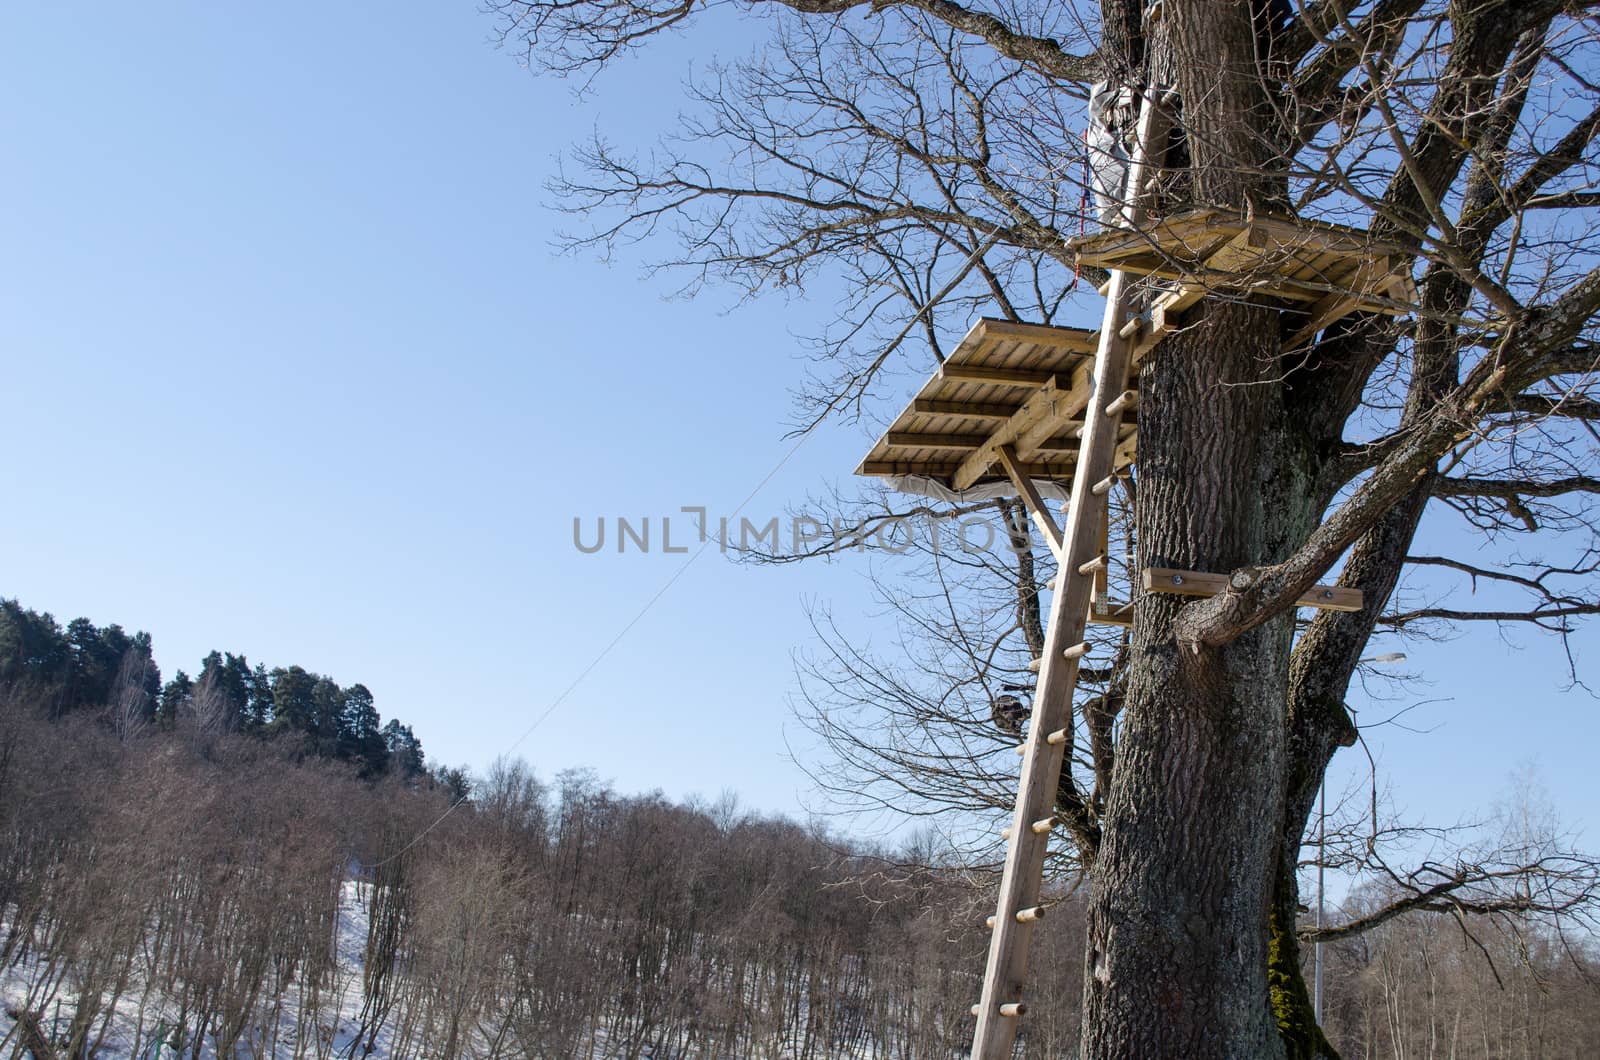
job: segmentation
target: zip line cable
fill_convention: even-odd
[[[688,556],[550,704],[515,740],[500,752],[507,754],[517,749],[549,716],[555,712],[687,571],[715,539],[708,533],[707,515],[702,515],[701,546]],[[926,301],[908,321],[890,348],[902,341],[917,321],[962,282],[983,255],[998,242],[1002,230],[997,223],[992,234],[971,253],[953,279]],[[396,852],[365,866],[369,870],[385,866],[411,850],[469,799],[469,793],[462,793],[438,816]],[[737,517],[813,434],[807,429],[756,484],[726,518]]]

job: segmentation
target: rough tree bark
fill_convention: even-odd
[[[1285,707],[1293,613],[1282,614],[1219,648],[1180,648],[1174,633],[1183,598],[1157,595],[1140,606],[1134,629],[1128,697],[1099,856],[1093,869],[1084,1004],[1083,1056],[1261,1057],[1282,1054],[1282,1046],[1268,1001],[1269,919],[1285,791]],[[1282,561],[1316,524],[1316,483],[1284,397],[1277,312],[1249,305],[1208,302],[1197,308],[1185,330],[1157,347],[1140,372],[1140,565],[1227,572]],[[1247,7],[1168,0],[1165,17],[1149,29],[1149,77],[1180,87],[1194,199],[1244,208],[1281,198],[1284,182],[1259,118],[1267,109],[1256,59],[1257,28]]]

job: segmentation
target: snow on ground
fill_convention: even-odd
[[[295,1016],[300,1007],[298,985],[272,1007],[278,1013],[274,1035],[265,1026],[257,1027],[242,1055],[254,1057],[310,1055],[361,1056],[360,1045],[352,1049],[359,1026],[363,1001],[362,970],[368,928],[367,907],[360,883],[346,882],[340,898],[336,944],[338,975],[325,996],[322,1017],[315,1029],[323,1049],[311,1042],[299,1043]],[[61,983],[41,1004],[30,996],[49,987],[41,981],[51,973],[37,952],[29,952],[23,960],[0,970],[0,1057],[20,1056],[18,1022],[8,1014],[13,1009],[31,1008],[39,1012],[42,1031],[54,1040],[65,1036],[77,997],[71,981]],[[152,1060],[192,1054],[189,1048],[181,1053],[157,1039],[171,1034],[177,1019],[176,1007],[143,996],[142,983],[134,983],[120,999],[93,1055],[111,1060]],[[392,1028],[386,1024],[379,1032],[372,1060],[385,1060],[392,1055]],[[205,1060],[218,1060],[212,1042],[203,1043],[199,1056]],[[0,920],[0,936],[10,926]]]
[[[297,1020],[303,998],[298,983],[281,997],[263,999],[253,1028],[234,1055],[254,1060],[275,1057],[390,1059],[400,1053],[415,1057],[417,1047],[403,1048],[393,1021],[385,1020],[368,1055],[358,1040],[363,1004],[363,968],[368,932],[368,906],[365,886],[348,880],[341,891],[335,941],[338,970],[334,982],[323,994],[317,1019],[302,1042]],[[220,1060],[213,1041],[206,1040],[195,1055],[193,1042],[180,1051],[170,1040],[177,1023],[177,1008],[135,981],[120,996],[102,1037],[91,1041],[91,1056],[108,1060],[170,1060],[197,1055],[203,1060]],[[42,1031],[55,1042],[65,1038],[77,997],[72,982],[47,982],[53,973],[36,951],[31,951],[21,960],[0,970],[0,1058],[11,1060],[28,1055],[21,1047],[18,1022],[7,1014],[14,1008],[39,1012]],[[596,1027],[586,1043],[592,1059],[609,1057],[605,1032]],[[476,1033],[464,1051],[469,1055],[493,1051]],[[772,1059],[783,1060],[798,1053],[797,1044]],[[0,917],[0,938],[9,928],[9,922]],[[662,1056],[652,1060],[687,1060]]]

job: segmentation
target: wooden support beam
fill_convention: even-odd
[[[1382,256],[1362,262],[1349,283],[1350,291],[1333,291],[1310,307],[1308,321],[1282,344],[1285,351],[1292,351],[1308,343],[1321,331],[1339,319],[1356,310],[1369,288],[1391,271],[1390,257]]]
[[[885,434],[885,442],[891,448],[912,448],[969,451],[979,448],[988,440],[989,435],[965,435],[890,431]]]
[[[940,367],[938,375],[947,380],[1027,387],[1040,387],[1053,381],[1057,375],[1055,371],[1006,368],[991,366],[964,364],[951,364],[947,362]]]
[[[1101,505],[1100,520],[1100,537],[1099,544],[1100,554],[1091,572],[1094,580],[1090,610],[1091,616],[1096,609],[1103,605],[1108,596],[1110,540],[1110,504],[1106,503]]]
[[[1058,393],[1053,403],[1051,416],[1021,427],[1015,436],[1014,445],[1020,457],[1026,461],[1035,459],[1055,435],[1072,423],[1072,428],[1066,432],[1074,439],[1080,438],[1084,424],[1074,420],[1086,410],[1093,393],[1093,378],[1087,365],[1073,372],[1066,391]]]
[[[1142,586],[1147,591],[1202,597],[1210,597],[1234,588],[1229,575],[1164,568],[1145,568],[1142,573]],[[1296,606],[1347,612],[1360,611],[1364,605],[1362,590],[1325,585],[1316,585],[1296,600]]]
[[[1004,320],[986,317],[979,320],[969,332],[968,338],[1018,341],[1084,355],[1086,358],[1093,355],[1097,348],[1097,339],[1094,332],[1074,327]]]
[[[936,465],[920,464],[914,465],[907,461],[888,458],[873,460],[863,460],[856,474],[882,476],[916,475],[942,479],[948,479],[955,475],[960,466],[958,462],[942,463]],[[1026,462],[1024,466],[1030,478],[1046,480],[1065,480],[1071,478],[1075,465],[1074,461],[1053,460],[1034,460]]]
[[[931,399],[915,398],[912,403],[912,412],[926,414],[963,416],[973,418],[1007,420],[1019,411],[1019,406],[999,403],[972,403]]]
[[[1031,516],[1045,538],[1058,563],[1061,561],[1064,544],[1062,533],[1033,482],[1018,459],[1011,446],[1006,445],[999,448],[999,458],[1008,477],[1021,496]]]
[[[1036,455],[1039,443],[1057,434],[1065,423],[1084,406],[1078,399],[1079,377],[1086,377],[1085,371],[1081,368],[1073,373],[1073,383],[1064,389],[1061,378],[1053,375],[1032,394],[1014,416],[997,427],[986,442],[964,459],[952,478],[952,485],[959,490],[968,488],[987,474],[998,460],[1001,447],[1015,444],[1019,458],[1026,461]],[[1032,452],[1027,443],[1020,442],[1025,434],[1031,441]]]
[[[1134,604],[1130,603],[1124,603],[1113,605],[1108,603],[1102,608],[1092,609],[1089,616],[1089,622],[1093,624],[1104,624],[1132,628]]]

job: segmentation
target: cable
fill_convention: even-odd
[[[516,749],[560,706],[592,671],[598,666],[707,549],[714,539],[703,531],[701,544],[649,598],[623,627],[556,698],[501,754],[506,754]],[[907,335],[918,320],[951,292],[966,276],[985,253],[998,242],[1003,230],[997,222],[989,238],[974,249],[953,278],[938,293],[933,295],[915,312],[897,337],[886,349],[892,350]],[[365,867],[369,869],[379,868],[403,856],[469,799],[469,793],[463,793],[447,809],[396,852]],[[730,514],[729,518],[738,516],[760,491],[786,464],[811,435],[811,430],[800,433],[795,443],[758,482]]]
[[[554,713],[671,588],[716,539],[707,533],[703,533],[701,543],[643,604],[633,616],[591,660],[550,704],[512,743],[502,749],[501,754],[507,754],[517,749],[550,715]],[[420,831],[398,851],[365,867],[370,870],[380,868],[403,856],[469,799],[469,793],[464,793],[449,805],[446,810]],[[812,435],[808,432],[802,434],[734,509],[728,518],[737,517]]]

